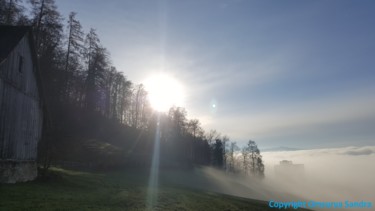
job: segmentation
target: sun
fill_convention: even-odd
[[[148,97],[151,105],[156,111],[162,112],[167,111],[170,107],[175,106],[182,106],[184,98],[184,93],[182,84],[172,77],[164,74],[160,74],[147,78],[144,83],[147,93],[148,91]]]

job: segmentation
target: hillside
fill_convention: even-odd
[[[148,172],[138,170],[137,173],[131,172],[94,173],[74,171],[55,168],[51,169],[51,176],[48,181],[39,181],[9,185],[2,185],[0,193],[0,210],[146,210],[147,208]],[[238,197],[190,188],[182,185],[177,185],[169,179],[161,179],[160,186],[158,190],[158,201],[153,210],[261,210],[271,210],[265,201],[255,200]]]

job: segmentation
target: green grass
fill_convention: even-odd
[[[94,173],[64,170],[62,169],[54,168],[49,172],[54,176],[48,181],[38,181],[15,184],[2,184],[0,187],[0,210],[146,210],[148,176],[147,172],[138,171],[103,173]],[[170,184],[166,181],[162,181],[158,191],[157,202],[152,210],[257,210],[261,211],[266,210],[275,210],[269,208],[266,202],[236,197],[210,192],[203,191]]]

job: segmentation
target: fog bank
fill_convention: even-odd
[[[285,201],[300,201],[343,202],[347,200],[352,201],[367,201],[372,202],[374,208],[361,210],[374,210],[375,196],[375,146],[370,146],[366,147],[350,147],[330,149],[321,149],[277,152],[266,152],[262,153],[266,167],[266,179],[260,180],[247,176],[231,174],[209,167],[196,168],[193,173],[183,172],[171,172],[163,174],[162,178],[168,181],[179,185],[243,197],[268,201],[270,200]],[[303,176],[282,176],[274,173],[274,166],[282,160],[290,160],[297,164],[304,164],[305,172]],[[334,210],[332,209],[324,209],[314,208],[314,210]]]
[[[368,146],[364,147],[352,147],[325,149],[304,150],[280,152],[264,152],[263,156],[266,163],[266,180],[268,184],[299,197],[317,201],[371,201],[374,205],[375,201],[375,146]],[[291,181],[286,178],[279,177],[276,173],[275,175],[274,166],[282,160],[291,160],[296,164],[304,164],[305,168],[305,176],[296,181]]]

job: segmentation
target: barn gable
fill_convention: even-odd
[[[41,99],[41,89],[38,74],[37,65],[30,27],[0,26],[0,182],[5,182],[9,183],[32,180],[37,176],[37,168],[36,164],[37,148],[38,141],[41,139],[42,131],[43,113]]]

